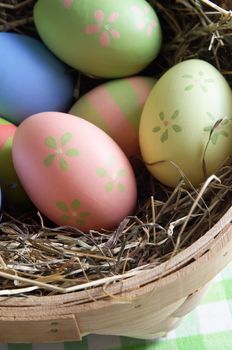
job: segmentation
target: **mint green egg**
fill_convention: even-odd
[[[87,74],[100,77],[111,78],[129,76],[139,72],[145,68],[158,55],[161,44],[161,30],[158,18],[153,8],[144,0],[56,0],[38,0],[34,8],[34,19],[36,27],[41,38],[53,53],[67,64],[76,69]]]

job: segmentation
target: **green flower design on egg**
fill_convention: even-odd
[[[108,192],[112,192],[113,190],[117,190],[120,192],[125,192],[125,190],[126,188],[122,178],[126,176],[126,170],[124,169],[119,169],[116,173],[116,177],[112,180],[110,176],[111,170],[110,172],[111,169],[114,165],[115,161],[113,157],[112,156],[109,160],[109,169],[107,169],[104,167],[98,167],[96,170],[97,175],[100,177],[105,178],[106,182],[105,183],[105,190]]]
[[[71,202],[70,206],[63,201],[58,201],[56,204],[57,209],[62,213],[60,220],[64,222],[65,223],[73,223],[73,222],[80,226],[84,226],[86,222],[86,220],[90,215],[90,213],[86,211],[81,211],[81,204],[80,200],[76,199],[75,199]]]
[[[211,124],[210,124],[203,129],[205,132],[209,132],[209,133],[213,131],[213,132],[210,139],[213,145],[216,145],[221,136],[222,137],[228,138],[229,137],[228,126],[231,125],[232,118],[228,118],[226,117],[220,120],[210,112],[208,112],[206,113],[211,120],[212,121]]]
[[[52,150],[53,150],[53,152],[48,154],[43,161],[45,166],[51,166],[57,158],[59,162],[59,166],[61,170],[66,171],[68,170],[68,163],[67,158],[70,157],[75,157],[79,156],[79,150],[75,148],[67,148],[66,145],[72,140],[73,136],[69,131],[61,136],[60,140],[58,141],[52,136],[48,136],[45,140],[45,145]]]
[[[169,117],[165,117],[165,116],[164,112],[160,112],[159,116],[161,123],[161,125],[160,126],[156,126],[151,130],[155,133],[161,132],[161,134],[160,139],[162,143],[168,140],[169,135],[170,131],[175,131],[173,132],[177,133],[182,131],[181,125],[180,127],[177,123],[173,123],[175,122],[173,121],[179,117],[179,110],[175,110],[173,114]]]
[[[207,85],[214,82],[214,80],[210,78],[205,77],[205,73],[203,71],[199,71],[197,75],[187,74],[185,74],[181,77],[188,80],[189,81],[184,90],[187,91],[189,91],[195,88],[200,87],[201,90],[206,93],[208,90],[208,89]]]

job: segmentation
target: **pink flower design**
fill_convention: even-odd
[[[72,5],[73,4],[73,0],[63,0],[63,4],[65,8],[69,9]]]
[[[149,13],[150,11],[148,6],[146,6],[142,9],[135,5],[131,7],[133,11],[138,17],[138,21],[137,19],[136,25],[137,29],[142,30],[146,30],[147,35],[149,38],[152,34],[154,29],[155,28],[157,27],[157,23],[156,20],[150,18]]]
[[[110,43],[111,38],[116,39],[120,38],[120,32],[114,29],[113,23],[114,23],[118,20],[119,16],[119,14],[115,12],[112,12],[109,17],[105,20],[105,15],[103,11],[101,10],[96,10],[94,14],[94,18],[96,19],[97,23],[88,25],[85,28],[85,32],[89,35],[100,33],[99,40],[100,44],[103,48],[107,47]]]

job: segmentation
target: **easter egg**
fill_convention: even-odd
[[[16,171],[27,193],[37,208],[52,221],[58,225],[67,225],[79,228],[84,231],[91,229],[108,229],[116,227],[126,215],[132,214],[136,204],[137,191],[135,177],[128,159],[116,143],[102,130],[85,120],[71,115],[55,112],[37,114],[26,119],[18,128],[14,138],[13,149],[13,160]]]
[[[142,155],[148,169],[160,182],[172,187],[176,186],[181,177],[180,169],[192,184],[197,186],[207,177],[215,172],[226,159],[230,156],[232,148],[232,107],[231,90],[225,79],[215,67],[203,60],[193,59],[179,63],[167,71],[155,85],[147,100],[142,114],[139,133],[139,139]]]
[[[67,111],[72,100],[73,80],[67,69],[67,66],[60,61],[47,49],[45,45],[36,39],[27,36],[14,33],[5,33],[0,33],[0,115],[4,118],[17,124],[27,117],[31,115],[39,112],[56,110],[57,111]]]
[[[155,83],[155,79],[147,77],[132,77],[111,81],[103,84],[95,88],[80,98],[71,109],[69,113],[80,117],[91,122],[103,130],[115,140],[128,157],[133,156],[139,153],[139,145],[138,138],[139,122],[144,104],[151,90]]]
[[[144,69],[158,54],[161,44],[161,30],[158,18],[153,8],[144,0],[99,0],[95,1],[89,0],[39,0],[34,7],[34,21],[39,34],[46,45],[62,60],[74,68],[94,76],[110,78],[121,77],[132,75]]]
[[[3,198],[3,203],[4,207],[16,207],[14,206],[26,207],[30,205],[30,202],[21,186],[18,178],[14,169],[12,158],[12,148],[13,138],[16,131],[16,126],[0,118],[0,172],[0,183],[1,191]]]

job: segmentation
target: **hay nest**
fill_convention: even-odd
[[[139,197],[137,208],[134,217],[126,217],[115,231],[109,232],[103,231],[99,232],[91,231],[87,234],[70,227],[56,227],[35,210],[29,213],[19,214],[2,212],[0,227],[0,295],[49,295],[75,291],[103,285],[107,282],[127,278],[142,270],[146,270],[166,261],[194,242],[212,227],[231,206],[232,198],[232,170],[231,159],[214,175],[210,177],[198,188],[190,186],[188,191],[184,185],[187,180],[184,176],[176,188],[172,190],[162,185],[149,175],[145,168],[137,174]],[[229,10],[229,0],[214,2],[206,0],[167,0],[163,6],[163,1],[149,0],[156,9],[164,32],[164,45],[158,58],[142,74],[161,76],[168,68],[181,61],[191,58],[201,58],[215,65],[232,85],[232,69],[230,57],[232,57],[232,14]],[[33,23],[32,11],[35,0],[0,0],[0,31],[12,31],[37,36]],[[101,82],[79,75],[78,95]]]

